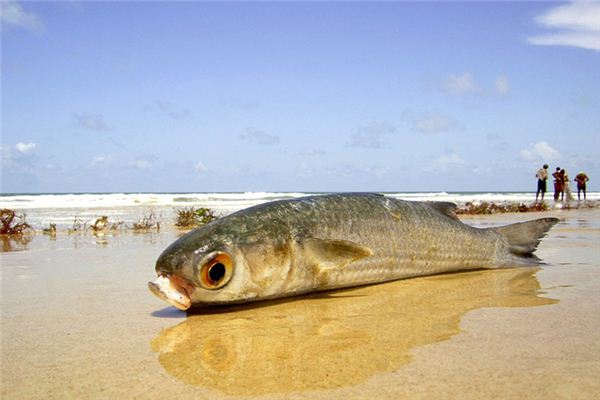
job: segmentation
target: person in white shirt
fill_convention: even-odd
[[[548,176],[548,165],[544,163],[543,167],[538,170],[535,176],[538,178],[537,190],[536,195],[536,202],[537,204],[539,194],[541,193],[541,198],[542,202],[544,200],[544,196],[547,189],[547,185],[546,184]]]

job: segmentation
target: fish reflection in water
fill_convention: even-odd
[[[540,296],[540,285],[534,275],[540,268],[520,268],[433,276],[394,282],[285,301],[203,310],[204,314],[188,316],[184,322],[163,331],[151,342],[152,349],[159,354],[159,363],[174,377],[189,384],[220,391],[230,395],[243,396],[334,388],[361,383],[377,373],[393,371],[410,362],[412,348],[446,340],[460,332],[459,324],[462,316],[469,311],[486,307],[531,307],[553,304],[558,301]]]

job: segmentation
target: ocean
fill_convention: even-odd
[[[188,207],[205,207],[214,211],[217,216],[223,216],[251,206],[270,201],[295,198],[311,195],[317,195],[325,193],[291,192],[246,192],[242,193],[90,193],[56,194],[0,194],[0,209],[8,208],[26,216],[26,221],[36,229],[47,228],[50,223],[56,224],[58,229],[72,226],[75,220],[91,223],[101,216],[107,216],[110,221],[128,224],[138,221],[152,212],[163,225],[171,223],[175,219],[176,209]],[[531,192],[392,192],[383,194],[399,199],[419,201],[441,201],[454,202],[460,206],[469,202],[473,203],[492,202],[497,204],[516,203],[532,204],[535,200],[535,193]],[[596,202],[600,201],[600,192],[588,192],[588,201]],[[552,193],[547,193],[546,201],[550,207],[560,208],[562,203],[553,204]]]

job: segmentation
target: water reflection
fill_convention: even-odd
[[[27,235],[0,234],[1,252],[8,252],[23,251],[28,249],[28,245],[33,239],[33,235],[25,234]]]
[[[183,382],[220,391],[230,395],[246,396],[273,393],[325,389],[361,383],[377,373],[396,370],[410,362],[412,348],[445,340],[458,333],[461,317],[468,311],[484,307],[531,307],[552,304],[558,300],[539,297],[541,287],[534,275],[538,268],[491,271],[479,271],[406,280],[289,301],[232,308],[205,310],[203,314],[191,315],[183,322],[160,333],[151,343],[152,349],[159,354],[159,363],[172,375]]]

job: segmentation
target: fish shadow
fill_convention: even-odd
[[[165,308],[151,312],[151,316],[159,318],[177,318],[179,319],[185,316],[185,312],[178,309],[174,307],[165,307]]]

